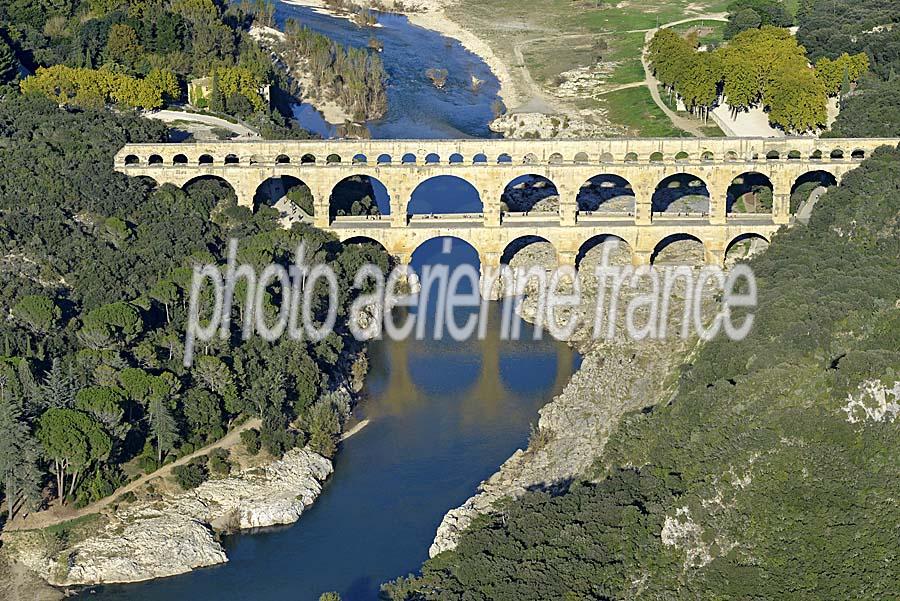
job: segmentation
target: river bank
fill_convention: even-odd
[[[434,31],[459,42],[465,49],[479,57],[490,69],[501,85],[498,95],[506,106],[511,108],[520,106],[523,102],[516,90],[509,68],[493,51],[489,44],[450,18],[444,10],[445,0],[414,0],[410,2],[372,2],[368,0],[351,0],[358,7],[376,10],[376,5],[406,16],[411,24]],[[313,8],[326,14],[341,18],[352,19],[352,13],[331,9],[324,0],[282,0],[285,4]]]
[[[540,417],[526,448],[517,450],[496,472],[478,486],[476,493],[459,506],[447,512],[438,528],[429,551],[430,557],[455,548],[467,527],[480,515],[493,512],[504,499],[515,498],[532,490],[561,491],[577,479],[591,480],[603,476],[603,470],[598,468],[607,440],[625,415],[660,403],[673,394],[677,383],[677,370],[697,344],[696,338],[682,339],[674,336],[664,340],[633,341],[621,336],[609,341],[593,338],[591,330],[598,284],[592,274],[602,253],[601,245],[585,255],[581,265],[583,297],[579,311],[581,324],[568,343],[582,354],[582,362],[561,393],[538,411]],[[555,267],[555,254],[536,244],[520,250],[511,262],[511,266],[537,264],[549,269]],[[676,323],[683,308],[684,292],[675,287],[669,322]],[[521,317],[532,324],[535,320],[535,299],[526,297],[520,309]],[[639,286],[621,298],[619,306],[626,306],[630,298],[650,291]],[[708,301],[703,310],[711,311],[714,305]],[[622,256],[620,263],[627,265],[629,257]],[[706,298],[711,300],[713,291],[709,288]]]

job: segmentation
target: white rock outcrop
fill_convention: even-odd
[[[34,533],[21,533],[12,542],[15,558],[52,584],[63,586],[135,582],[180,574],[198,568],[224,563],[228,559],[214,531],[255,528],[294,523],[321,493],[323,481],[332,473],[332,463],[327,459],[306,449],[292,449],[281,459],[264,466],[246,470],[227,478],[208,481],[191,491],[153,501],[141,501],[104,516],[96,533],[66,548],[50,553],[45,545],[35,544]]]

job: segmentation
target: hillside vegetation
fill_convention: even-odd
[[[750,262],[758,280],[760,300],[753,331],[743,342],[710,341],[683,369],[678,393],[669,403],[625,418],[587,481],[575,483],[559,497],[537,490],[504,505],[466,531],[457,549],[440,554],[423,565],[422,574],[385,585],[385,595],[393,600],[698,599],[888,599],[897,592],[900,479],[900,176],[900,149],[880,149],[820,200],[810,223],[779,234],[767,251]]]

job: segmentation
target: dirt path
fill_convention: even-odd
[[[135,491],[155,479],[168,477],[174,468],[188,463],[192,460],[208,453],[215,448],[230,448],[240,443],[240,435],[243,431],[253,428],[258,428],[261,424],[261,420],[254,419],[248,421],[229,432],[226,436],[149,474],[143,476],[120,488],[112,494],[96,502],[79,509],[56,505],[47,510],[29,515],[6,526],[5,531],[27,530],[44,528],[92,514],[99,513],[122,495]]]
[[[697,137],[705,137],[699,122],[693,119],[680,116],[669,108],[661,98],[658,87],[659,83],[653,73],[648,61],[646,52],[642,52],[641,58],[645,76],[644,82],[656,104],[671,121],[674,126]],[[727,21],[725,12],[692,17],[664,24],[657,28],[646,30],[645,37],[645,49],[657,32],[661,29],[695,21]]]

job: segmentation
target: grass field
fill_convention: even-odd
[[[674,127],[671,122],[653,101],[648,90],[644,86],[616,91],[605,95],[601,101],[601,105],[607,110],[610,121],[627,127],[630,135],[645,137],[677,137],[690,135]]]
[[[460,0],[445,9],[450,17],[490,44],[495,54],[509,66],[515,87],[524,103],[534,96],[534,84],[552,97],[563,73],[605,62],[610,71],[603,74],[598,86],[604,91],[623,85],[642,81],[644,76],[640,59],[645,31],[662,24],[704,14],[724,12],[729,1],[650,0],[644,3],[633,0],[542,0],[539,10],[520,0]],[[647,91],[622,90],[609,93],[611,98],[602,97],[599,103],[609,109],[608,117],[612,124],[655,133],[646,135],[664,135],[666,118],[653,104]],[[562,99],[561,103],[580,108],[590,107],[598,101]],[[721,38],[722,27],[717,26],[703,36],[704,41],[715,42]],[[623,98],[639,101],[630,110]],[[669,125],[670,135],[682,133]],[[524,62],[527,73],[520,68]]]

